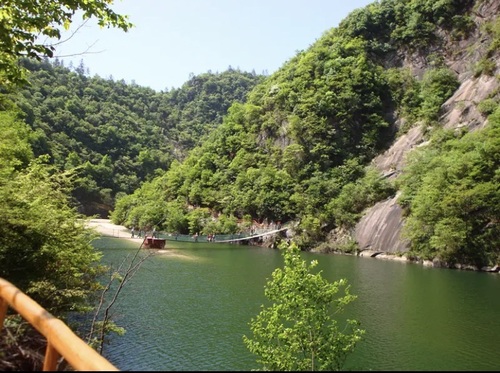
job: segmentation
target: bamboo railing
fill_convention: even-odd
[[[117,371],[118,369],[93,349],[80,338],[62,321],[53,316],[36,302],[12,284],[4,279],[0,278],[0,331],[2,329],[9,305],[17,312],[47,339],[47,347],[43,367],[43,371],[55,371],[57,367],[57,362],[60,357],[64,357],[69,364],[76,370],[83,371]]]

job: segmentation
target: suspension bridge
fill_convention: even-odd
[[[186,235],[171,233],[166,233],[160,232],[157,234],[157,238],[168,240],[192,242],[206,242],[229,243],[236,243],[244,241],[255,240],[262,238],[269,235],[274,235],[287,230],[291,227],[287,225],[279,228],[259,229],[254,232],[249,232],[221,235],[223,234],[213,235],[212,238],[208,235]]]
[[[249,234],[242,237],[237,238],[233,238],[217,239],[217,242],[224,242],[233,243],[235,242],[248,240],[261,238],[265,236],[270,235],[276,234],[280,232],[285,231],[289,229],[288,227],[283,227],[285,228],[276,229],[267,231],[263,233],[261,233]],[[236,235],[231,235],[234,236],[238,236]]]
[[[89,222],[89,226],[96,228],[98,232],[108,237],[127,238],[136,240],[148,243],[147,239],[155,239],[159,241],[205,242],[232,243],[238,243],[243,241],[258,240],[266,236],[279,234],[294,227],[296,223],[291,222],[281,225],[272,224],[274,225],[256,227],[249,231],[230,234],[202,235],[193,235],[172,233],[161,231],[152,232],[150,231],[137,230],[132,235],[132,230],[120,225],[112,224],[109,219],[93,219]]]

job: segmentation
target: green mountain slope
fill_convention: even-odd
[[[238,220],[247,224],[251,221],[299,221],[294,238],[303,249],[312,249],[328,242],[330,233],[345,239],[328,243],[327,248],[351,250],[358,246],[352,232],[368,208],[388,198],[395,198],[397,189],[410,190],[425,185],[416,180],[426,175],[410,176],[398,179],[385,178],[371,162],[391,149],[396,140],[414,128],[423,129],[423,139],[448,136],[450,141],[473,141],[459,134],[440,135],[441,119],[446,110],[445,103],[460,87],[466,73],[477,77],[494,75],[498,54],[498,1],[467,1],[387,0],[374,3],[351,14],[336,28],[329,30],[306,51],[301,52],[285,63],[282,68],[252,90],[246,103],[236,103],[231,106],[222,124],[182,162],[174,162],[166,173],[144,184],[142,188],[118,201],[112,217],[118,223],[148,225],[161,224],[161,228],[171,231],[210,233],[215,228],[210,217]],[[433,229],[418,239],[427,241],[422,247],[409,232],[410,244],[405,249],[425,258],[439,257],[452,261],[494,263],[498,255],[498,211],[483,198],[476,208],[488,211],[472,229],[461,229],[455,247],[449,248]],[[450,229],[458,219],[468,226],[466,214],[457,207],[447,206],[456,211],[453,217],[435,212],[434,219],[426,222],[427,226],[440,226],[440,236],[454,234]],[[411,218],[418,210],[419,199],[409,199],[398,208]],[[498,167],[498,159],[486,153],[478,157],[478,167]],[[487,238],[473,250],[483,250],[489,254],[470,256],[465,248],[479,236]],[[492,112],[498,107],[498,91],[493,90],[486,103],[479,103]],[[478,184],[496,182],[499,175],[494,172],[475,180]],[[468,60],[458,75],[454,62],[458,57]],[[494,201],[498,196],[498,189],[488,189],[487,195]],[[484,236],[481,232],[487,225],[494,232]],[[483,9],[497,9],[492,13],[483,13]],[[470,53],[464,53],[463,45],[468,45]],[[478,45],[485,54],[477,56]]]
[[[61,65],[57,60],[53,63],[24,60],[23,64],[30,70],[30,84],[14,99],[26,115],[26,121],[35,132],[32,143],[36,155],[49,154],[52,162],[61,169],[79,168],[77,184],[74,196],[82,212],[89,214],[99,213],[105,215],[112,207],[116,193],[131,193],[140,186],[143,181],[168,168],[174,159],[183,160],[188,150],[197,144],[211,131],[219,125],[228,107],[235,101],[244,101],[246,93],[264,77],[235,70],[228,70],[222,73],[206,73],[193,77],[180,88],[167,92],[159,92],[133,84],[87,75],[83,63],[73,71]]]

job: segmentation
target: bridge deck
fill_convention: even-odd
[[[215,241],[209,241],[208,236],[204,235],[190,235],[167,233],[160,232],[157,237],[163,239],[170,241],[175,240],[175,241],[194,242],[211,242],[230,243],[248,240],[262,237],[268,235],[275,234],[279,232],[284,231],[290,228],[290,226],[283,226],[279,229],[273,229],[265,231],[260,231],[251,235],[249,232],[237,234],[216,235]]]
[[[221,243],[227,242],[231,242],[242,241],[261,237],[272,234],[275,234],[279,232],[284,231],[288,229],[287,227],[284,228],[272,230],[262,233],[255,234],[253,235],[249,235],[239,238],[220,240],[215,241]]]

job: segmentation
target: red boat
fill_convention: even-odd
[[[160,238],[149,237],[145,237],[144,241],[143,242],[143,246],[144,248],[153,249],[164,249],[165,247],[166,239]]]

